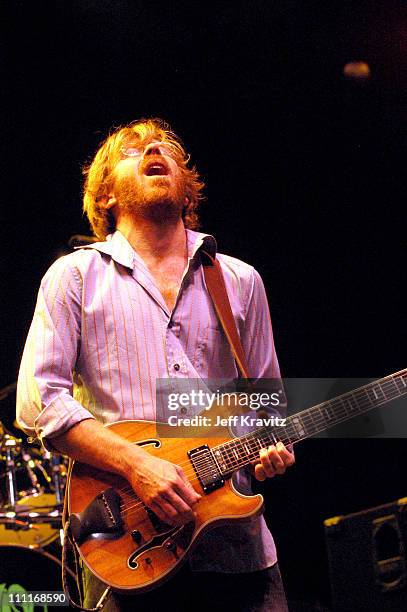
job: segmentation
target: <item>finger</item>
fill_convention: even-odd
[[[280,456],[276,446],[270,446],[267,451],[270,462],[274,469],[277,474],[283,474],[285,471],[286,467],[281,457]]]
[[[178,473],[180,477],[180,482],[177,486],[177,492],[184,500],[190,507],[194,505],[201,499],[201,495],[197,493],[181,468],[180,467]]]
[[[254,474],[255,478],[259,481],[264,481],[266,478],[267,477],[265,472],[261,464],[260,465],[259,463],[254,466]]]
[[[161,503],[155,502],[150,503],[150,507],[153,512],[157,515],[160,520],[171,525],[176,525],[177,523],[176,519],[177,515],[176,511],[172,507],[169,503],[162,503],[163,500],[159,502]]]
[[[166,498],[162,498],[152,503],[151,507],[160,519],[166,523],[173,525],[180,525],[191,521],[190,516],[186,513],[182,513],[178,512],[171,502],[165,499]]]
[[[290,466],[294,464],[295,462],[295,457],[293,453],[288,450],[282,442],[278,442],[277,446],[276,447],[280,457],[283,461],[285,465],[286,466]]]
[[[194,514],[192,508],[179,496],[175,490],[168,490],[165,494],[164,500],[170,504],[176,512],[182,519],[185,523],[195,519],[194,518]]]
[[[261,465],[263,469],[266,476],[270,478],[274,476],[275,474],[275,469],[271,462],[268,451],[266,448],[262,448],[259,453]]]

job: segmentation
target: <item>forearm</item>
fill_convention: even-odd
[[[79,422],[62,435],[51,438],[52,444],[61,452],[80,462],[85,463],[103,470],[118,474],[127,479],[138,496],[165,522],[171,524],[182,524],[196,519],[192,508],[199,501],[200,496],[193,488],[181,468],[166,461],[152,456],[135,444],[130,443],[92,418]]]
[[[141,462],[147,454],[140,447],[125,440],[120,436],[94,419],[86,419],[76,424],[63,434],[51,439],[52,444],[57,450],[73,459],[100,469],[118,474],[126,478],[131,472],[136,462]]]

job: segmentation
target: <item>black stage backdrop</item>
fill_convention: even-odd
[[[261,272],[267,287],[282,373],[286,376],[378,377],[406,367],[405,273],[406,269],[405,196],[405,145],[407,66],[407,13],[404,1],[368,2],[235,1],[207,3],[122,0],[76,0],[33,3],[15,0],[3,3],[4,20],[2,93],[5,97],[2,121],[3,168],[2,179],[2,299],[0,388],[15,380],[40,278],[74,233],[89,233],[81,212],[81,164],[90,157],[109,128],[142,116],[163,116],[186,143],[207,184],[207,201],[202,207],[202,230],[215,234],[220,250],[250,262]],[[281,563],[290,599],[328,602],[329,594],[322,520],[328,516],[355,511],[407,495],[405,440],[312,440],[298,446],[296,468],[262,487],[266,494],[269,519],[279,547]],[[354,59],[369,63],[372,77],[363,81],[344,78],[343,66]],[[1,403],[1,419],[11,427],[14,409],[13,395]]]

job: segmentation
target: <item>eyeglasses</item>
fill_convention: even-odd
[[[161,155],[165,155],[173,157],[178,153],[177,148],[173,145],[169,143],[165,142],[156,142],[147,144],[146,146],[125,146],[121,147],[121,153],[127,157],[135,157],[143,155],[147,147],[158,148],[160,151]]]

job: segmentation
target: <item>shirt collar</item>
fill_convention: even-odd
[[[126,239],[118,229],[112,234],[108,235],[105,242],[97,242],[76,248],[93,249],[108,255],[116,262],[132,270],[134,269],[136,259],[141,260],[140,256],[134,250]],[[204,248],[212,257],[215,257],[217,249],[216,239],[211,235],[202,233],[186,229],[188,256],[189,259],[194,259],[200,248]]]

